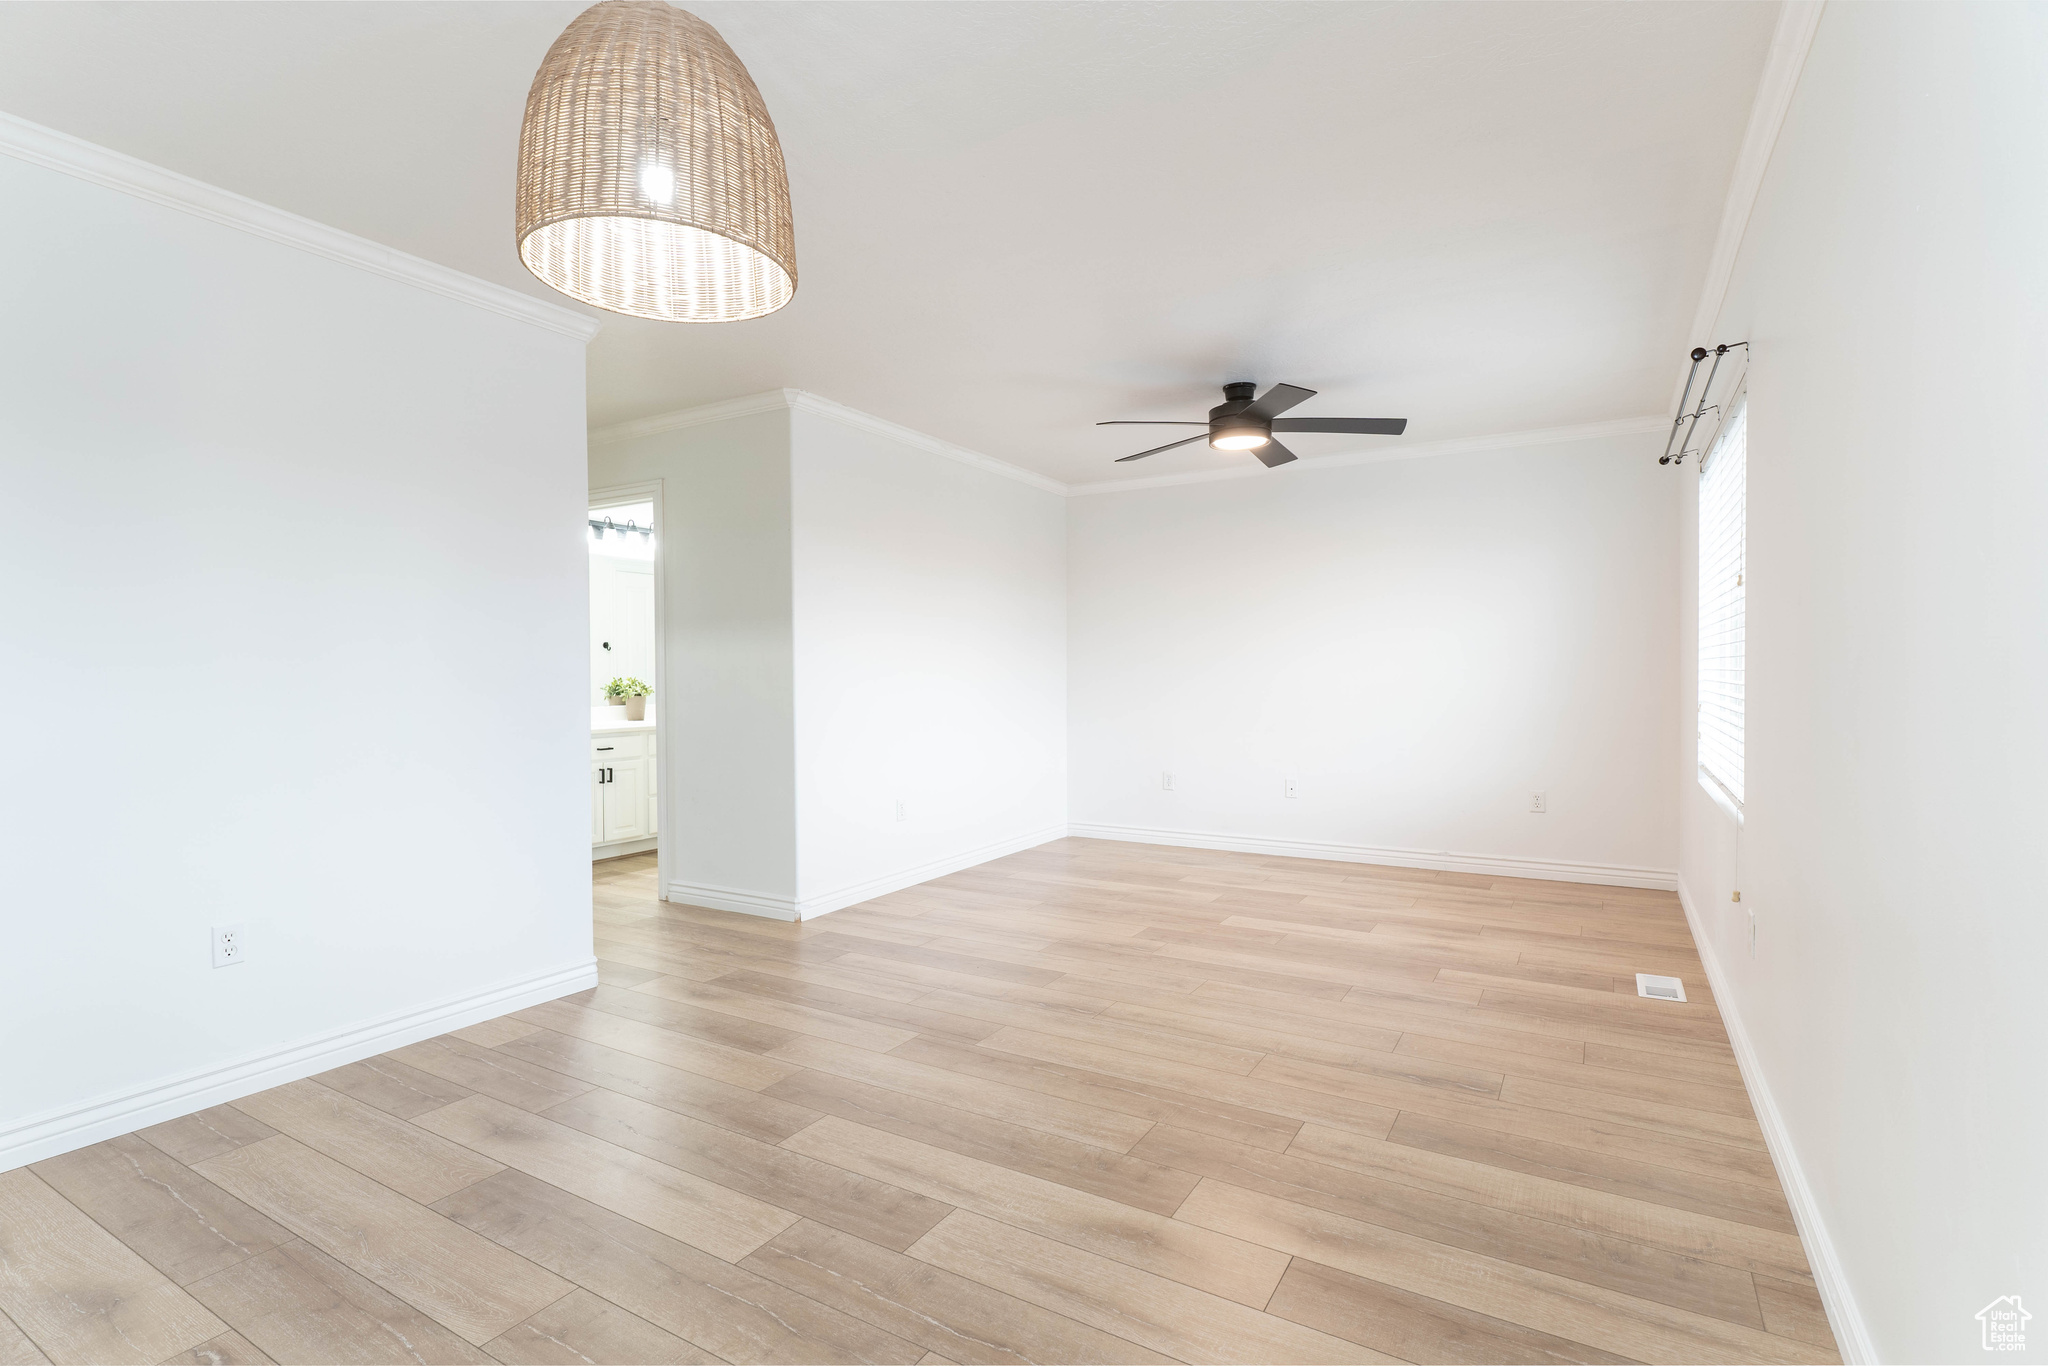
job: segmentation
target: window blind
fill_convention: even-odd
[[[1744,800],[1746,483],[1746,396],[1738,400],[1701,469],[1699,492],[1698,653],[1698,761],[1702,780],[1718,786],[1739,808]]]

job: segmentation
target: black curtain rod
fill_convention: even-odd
[[[1706,402],[1722,359],[1733,349],[1746,348],[1749,343],[1745,342],[1717,345],[1711,352],[1705,347],[1695,347],[1690,354],[1691,364],[1681,401],[1660,465],[1681,464],[1688,454],[1696,454],[1688,449],[1704,412],[1713,410]],[[1699,366],[1710,354],[1714,358],[1707,379],[1699,392],[1698,406],[1691,412],[1687,412]],[[1678,439],[1680,427],[1686,428],[1683,442]],[[1675,456],[1673,450],[1674,443],[1678,448]]]

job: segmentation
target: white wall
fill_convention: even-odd
[[[594,490],[661,480],[663,492],[658,552],[666,618],[663,668],[656,682],[666,805],[662,842],[663,874],[677,900],[770,914],[785,914],[797,897],[794,692],[791,565],[789,413],[775,406],[731,419],[590,447],[589,484]]]
[[[1676,857],[1670,733],[1675,723],[1674,480],[1655,464],[1656,439],[1638,436],[1339,468],[1286,467],[1250,478],[1073,498],[1070,502],[1070,815],[1079,832],[1317,855],[1667,884]],[[1547,793],[1548,814],[1528,812],[1532,792]]]
[[[664,869],[669,899],[784,918],[810,917],[1064,833],[1064,570],[1060,497],[932,452],[930,440],[795,391],[779,391],[599,436],[590,452],[592,489],[663,480],[666,665],[657,707],[667,746]]]
[[[584,703],[583,361],[581,340],[0,153],[0,256],[13,263],[0,289],[0,711],[8,717],[0,773],[0,1168],[37,1158],[585,985],[591,980]],[[210,926],[246,923],[248,961],[213,969]]]
[[[1741,831],[1693,782],[1693,503],[1684,505],[1682,872],[1706,950],[1725,975],[1721,1006],[1746,1037],[1826,1240],[1809,1237],[1847,1351],[1863,1333],[1883,1361],[1955,1361],[1983,1357],[1975,1312],[1999,1295],[2023,1294],[2035,1315],[2032,1350],[2003,1360],[2048,1360],[2048,1044],[2039,983],[2048,952],[2041,856],[2048,824],[2048,573],[2043,572],[2048,493],[2040,424],[2048,405],[2048,142],[2048,15],[2038,6],[1830,5],[1824,13],[1753,215],[1716,337],[1753,341],[1749,430],[1747,807]],[[1758,949],[1748,956],[1743,909],[1758,917]]]
[[[1065,510],[1060,496],[932,453],[895,438],[801,409],[792,414],[799,883],[807,915],[853,903],[888,889],[1065,834],[1066,677]]]

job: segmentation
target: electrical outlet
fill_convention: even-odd
[[[1173,791],[1176,787],[1175,776],[1171,771],[1162,772],[1161,779],[1162,790]]]
[[[907,804],[900,799],[895,802],[895,819],[900,822],[907,820]]]
[[[242,923],[212,926],[212,965],[217,968],[233,965],[244,961],[247,949],[245,930]]]
[[[1285,798],[1292,799],[1297,797],[1297,789],[1296,780],[1287,777],[1283,783],[1283,794]]]
[[[1535,791],[1530,794],[1529,812],[1533,814],[1542,814],[1547,813],[1547,793],[1543,791]]]

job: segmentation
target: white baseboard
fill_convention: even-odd
[[[659,837],[646,837],[640,839],[624,840],[592,845],[592,862],[658,849]]]
[[[1672,890],[1678,886],[1676,871],[1641,867],[1511,858],[1446,851],[1427,851],[1111,825],[1077,824],[1050,827],[831,891],[798,898],[766,895],[741,888],[671,881],[665,900],[788,921],[809,919],[1066,836],[1264,854],[1603,885]]]
[[[1006,839],[825,892],[797,898],[769,896],[731,887],[673,881],[668,886],[668,901],[783,920],[807,920],[1066,836],[1068,828],[1062,824]]]
[[[1784,1190],[1840,1352],[1845,1363],[1876,1363],[1879,1358],[1856,1300],[1738,1008],[1735,995],[1718,958],[1715,943],[1682,879],[1676,889],[1749,1095]]]
[[[788,921],[799,919],[796,898],[765,895],[743,889],[710,884],[698,884],[672,880],[668,885],[663,899],[670,902]]]
[[[1067,832],[1076,837],[1393,866],[1602,885],[1674,890],[1678,884],[1676,871],[1642,867],[1514,858],[1447,851],[1427,851],[1213,833],[1095,824],[1073,824]]]
[[[552,971],[337,1030],[223,1064],[183,1074],[75,1106],[30,1117],[0,1128],[0,1171],[5,1171],[184,1115],[597,985],[594,957]]]
[[[809,919],[936,878],[1034,847],[1067,836],[1068,828],[1062,824],[1002,840],[825,893],[805,897],[800,904],[800,918]]]

